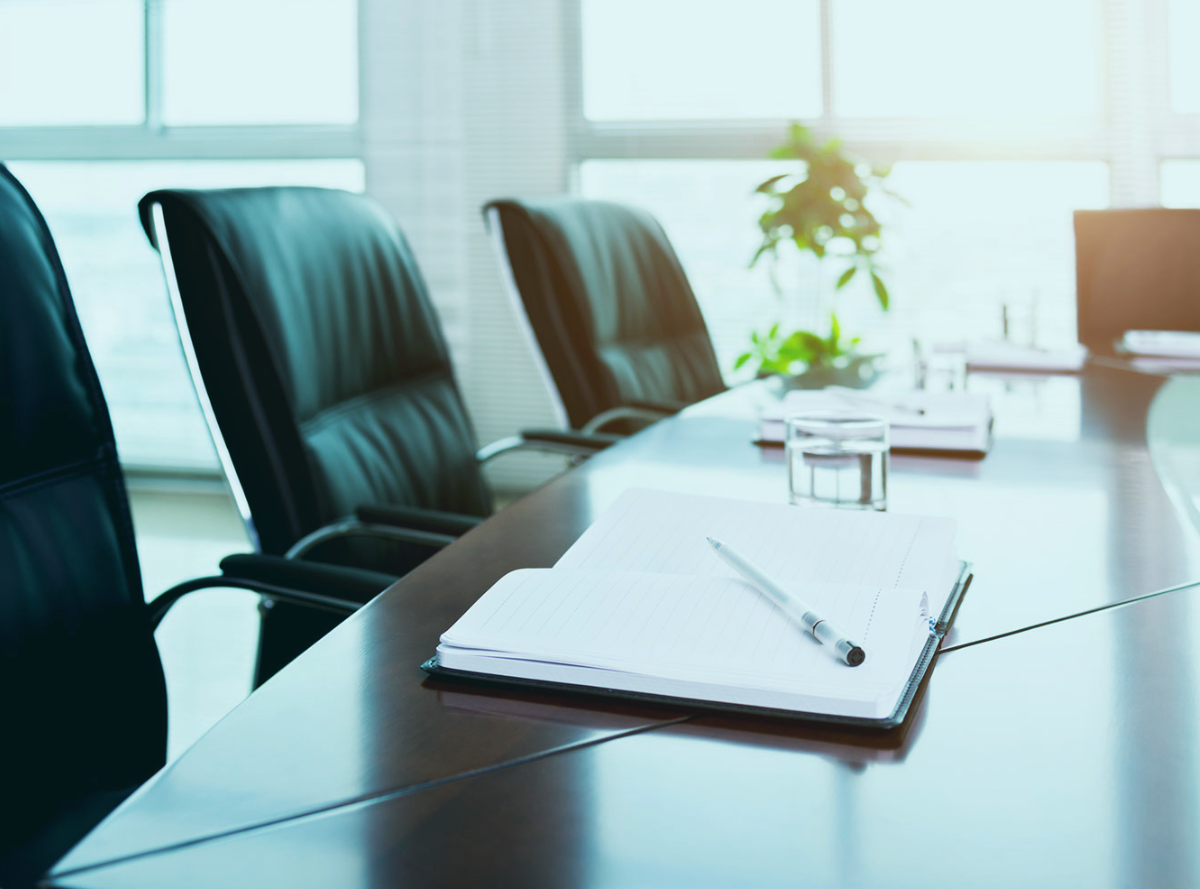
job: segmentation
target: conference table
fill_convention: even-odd
[[[431,679],[419,669],[443,633],[494,581],[513,568],[550,566],[616,497],[633,486],[774,502],[787,501],[783,452],[751,444],[760,410],[780,394],[767,382],[737,387],[646,429],[511,504],[395,584],[265,684],[111,815],[52,871],[47,884],[59,887],[423,886],[624,887],[1190,886],[1200,884],[1200,415],[1200,378],[1169,378],[1095,364],[1077,376],[969,375],[967,389],[990,394],[996,415],[992,450],[981,460],[893,454],[889,479],[889,511],[954,517],[959,554],[974,565],[974,579],[904,726],[885,733]]]

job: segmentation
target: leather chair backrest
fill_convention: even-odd
[[[409,506],[486,516],[491,499],[474,457],[475,438],[452,371],[448,349],[414,256],[394,220],[378,205],[362,195],[318,188],[276,187],[203,191],[155,191],[138,205],[144,227],[153,244],[152,207],[161,205],[180,296],[201,376],[247,501],[262,551],[279,555],[305,534],[368,503]]]
[[[1200,331],[1200,209],[1135,209],[1131,210],[1077,211],[1074,216],[1077,274],[1077,310],[1079,341],[1093,349],[1107,352],[1126,330],[1136,329]]]
[[[0,805],[5,829],[19,830],[80,792],[123,787],[143,780],[166,761],[166,698],[161,665],[147,620],[130,513],[109,416],[50,232],[33,201],[7,169],[0,164],[0,726]]]
[[[690,403],[718,393],[725,388],[710,338],[692,288],[662,227],[649,213],[613,203],[567,198],[532,201],[500,200],[485,207],[498,213],[508,259],[525,310],[572,426],[579,427],[597,414],[625,403],[641,401]]]

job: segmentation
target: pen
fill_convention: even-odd
[[[719,540],[712,537],[706,537],[716,554],[740,575],[768,597],[789,617],[823,644],[831,647],[838,658],[852,667],[860,665],[865,659],[865,653],[862,648],[848,638],[842,630],[815,612],[798,596],[777,584],[756,567]]]
[[[922,416],[926,413],[925,409],[901,404],[883,399],[870,396],[855,390],[839,386],[827,386],[825,390],[840,398],[879,406],[906,413]]]

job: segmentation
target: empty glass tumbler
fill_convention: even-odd
[[[858,413],[822,411],[793,416],[786,420],[786,447],[791,503],[799,505],[829,505],[841,508],[871,509],[881,511],[887,509],[888,425],[884,419]]]

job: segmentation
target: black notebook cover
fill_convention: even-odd
[[[677,705],[684,708],[757,715],[804,722],[823,723],[883,730],[895,729],[904,722],[920,685],[929,670],[942,640],[952,624],[960,603],[973,577],[970,563],[962,562],[954,588],[941,613],[931,628],[931,633],[893,712],[885,718],[853,717],[742,705],[658,695],[592,686],[503,676],[444,668],[438,664],[436,655],[422,664],[421,669],[436,678],[495,686],[524,688],[659,704]]]

